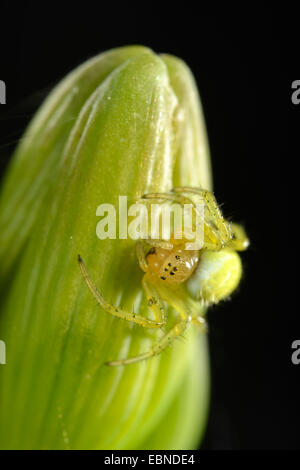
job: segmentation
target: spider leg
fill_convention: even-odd
[[[201,333],[207,333],[208,331],[208,326],[206,321],[205,318],[200,315],[199,316],[192,319],[192,323],[198,328]]]
[[[154,321],[143,317],[139,315],[132,313],[119,307],[114,306],[110,304],[105,300],[103,296],[97,289],[94,283],[88,273],[82,258],[78,254],[78,261],[81,272],[84,279],[88,287],[92,294],[103,309],[108,313],[114,316],[137,324],[144,327],[149,328],[161,328],[165,324],[164,317],[164,312],[160,310],[160,305],[156,302],[150,303],[150,297],[148,300],[148,304],[152,311],[155,317]],[[155,297],[156,301],[158,299]]]
[[[173,343],[173,341],[183,333],[191,321],[191,316],[187,316],[183,319],[179,319],[175,324],[155,345],[148,351],[135,357],[132,357],[127,359],[112,361],[107,362],[106,365],[111,366],[118,366],[131,364],[139,362],[143,360],[149,359],[154,356],[159,354],[167,347]]]
[[[165,287],[161,286],[159,293],[164,300],[178,312],[184,319],[187,315],[191,317],[192,323],[196,325],[202,333],[207,333],[208,329],[207,323],[205,317],[206,309],[203,304],[197,300],[194,300],[189,294],[188,296],[184,289],[177,288],[177,289],[171,291]]]
[[[153,313],[155,320],[161,324],[166,324],[166,316],[164,307],[163,302],[156,289],[151,281],[151,274],[146,273],[142,280],[142,285],[147,299],[147,303]]]
[[[136,245],[136,250],[139,263],[142,270],[146,273],[143,277],[142,281],[142,285],[146,296],[148,306],[152,309],[153,314],[156,321],[166,323],[165,317],[166,317],[164,308],[163,303],[156,290],[154,286],[151,282],[151,275],[148,271],[148,263],[145,255],[143,243],[144,242],[138,241]]]
[[[230,227],[223,217],[214,197],[209,191],[192,188],[174,188],[175,193],[151,193],[143,195],[142,199],[150,201],[168,201],[179,204],[184,208],[185,205],[191,205],[197,214],[201,216],[197,210],[197,206],[191,198],[185,196],[180,193],[187,192],[194,194],[201,195],[201,197],[208,209],[210,217],[204,217],[203,223],[204,225],[204,238],[201,231],[199,240],[196,235],[195,243],[200,247],[196,249],[203,248],[214,251],[218,251],[224,247],[226,241],[231,239]],[[193,222],[193,230],[196,230],[196,234],[198,234],[197,228],[194,219]]]
[[[215,198],[213,194],[209,191],[204,189],[196,188],[181,187],[173,188],[174,193],[187,193],[199,195],[204,202],[212,218],[209,225],[215,226],[221,235],[223,246],[229,242],[232,237],[232,233],[230,229],[230,226],[223,216]]]
[[[141,271],[147,272],[148,270],[148,265],[145,254],[144,249],[144,243],[140,240],[139,239],[136,243],[136,252],[140,268],[143,270]]]
[[[186,197],[181,194],[169,193],[150,193],[142,196],[142,200],[153,201],[168,201],[172,203],[179,204],[184,211],[186,205],[191,206],[194,210],[197,215],[200,215],[197,211],[197,207],[192,199]],[[194,249],[199,249],[203,247],[203,241],[201,235],[199,241],[196,235],[196,241],[194,237],[194,241],[198,242],[197,247],[200,247]],[[169,243],[170,247],[164,246],[163,247],[162,243],[168,243],[163,240],[159,242],[158,248],[159,247],[167,249],[173,249],[173,244]],[[156,240],[148,240],[152,246],[158,246],[155,244]],[[195,221],[193,220],[191,229],[195,230],[196,226]],[[193,237],[194,234],[189,231]],[[176,244],[176,238],[173,240]],[[215,242],[212,246],[214,248],[215,246]],[[206,248],[210,248],[210,246],[205,246]],[[197,229],[196,234],[198,235]]]
[[[157,201],[158,200],[162,200],[174,202],[179,204],[183,206],[186,204],[190,204],[195,205],[193,201],[189,198],[179,194],[169,193],[147,193],[149,194],[145,194],[142,196],[142,200],[145,199],[150,200],[152,199]]]
[[[157,239],[146,239],[145,242],[147,244],[154,248],[160,248],[168,250],[172,250],[174,247],[172,243],[168,241]]]
[[[233,249],[237,251],[243,251],[247,249],[250,243],[248,238],[244,229],[241,225],[233,223],[232,222],[231,227],[233,237],[232,239],[226,246]]]

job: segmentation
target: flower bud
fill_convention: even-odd
[[[0,337],[6,344],[6,364],[0,367],[0,447],[7,449],[155,449],[193,448],[197,445],[206,420],[209,380],[206,338],[191,327],[183,342],[178,341],[164,353],[143,362],[123,367],[106,367],[106,361],[140,354],[149,349],[161,334],[114,317],[103,310],[90,294],[78,268],[77,255],[81,254],[97,287],[110,303],[149,317],[146,299],[141,286],[142,272],[137,263],[134,239],[97,239],[97,206],[105,202],[117,208],[119,195],[127,195],[129,205],[146,193],[169,191],[174,185],[211,187],[209,157],[204,122],[194,81],[186,65],[174,57],[157,55],[144,47],[127,47],[107,52],[88,61],[69,75],[53,90],[32,121],[15,153],[3,184],[0,200],[0,273],[1,289],[5,297],[0,314]],[[176,314],[167,308],[169,319]]]

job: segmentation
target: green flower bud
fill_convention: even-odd
[[[82,255],[97,286],[111,303],[146,316],[147,304],[141,286],[142,272],[137,263],[134,239],[100,240],[96,237],[97,207],[104,202],[117,206],[119,195],[127,195],[129,204],[135,202],[143,193],[169,191],[174,185],[211,187],[209,156],[204,122],[194,81],[186,65],[174,57],[157,55],[144,47],[126,47],[107,52],[87,62],[73,72],[55,88],[34,118],[17,149],[5,179],[0,198],[0,287],[5,300],[0,311],[0,338],[6,343],[6,365],[0,365],[0,447],[7,449],[185,449],[197,446],[206,420],[209,390],[209,373],[206,337],[190,327],[183,342],[178,341],[164,353],[146,361],[124,367],[106,367],[104,361],[141,354],[149,349],[161,334],[111,316],[98,306],[83,281],[77,262],[78,252]],[[167,314],[172,318],[173,311],[170,307]]]

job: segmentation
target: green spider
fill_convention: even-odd
[[[169,241],[161,240],[138,240],[136,244],[136,251],[140,267],[145,273],[142,280],[142,284],[147,300],[148,305],[154,315],[154,320],[149,319],[109,304],[98,290],[88,273],[82,258],[78,254],[78,261],[83,276],[91,292],[103,309],[108,313],[146,328],[161,328],[166,325],[166,315],[163,300],[173,307],[178,313],[178,318],[174,325],[150,350],[135,357],[107,362],[108,366],[117,366],[135,363],[157,355],[185,331],[191,322],[197,325],[206,332],[206,323],[202,307],[212,305],[229,296],[239,283],[242,272],[240,257],[236,252],[245,250],[250,244],[244,230],[240,225],[232,224],[225,220],[213,194],[207,190],[185,187],[173,188],[171,193],[156,193],[144,195],[142,199],[150,201],[167,201],[182,205],[191,203],[196,210],[195,202],[190,197],[197,197],[204,206],[204,240],[201,250],[185,249],[187,240],[184,236],[180,239],[172,235]]]

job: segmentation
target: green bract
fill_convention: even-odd
[[[127,195],[129,205],[145,193],[169,191],[175,185],[211,187],[209,157],[204,122],[195,85],[189,70],[183,62],[171,56],[158,56],[144,47],[126,47],[107,52],[90,60],[74,71],[54,89],[34,118],[15,153],[3,185],[0,201],[0,263],[2,302],[0,317],[0,339],[6,342],[7,364],[0,366],[0,447],[7,449],[161,449],[192,448],[197,445],[205,422],[208,402],[209,376],[206,338],[191,327],[183,342],[179,341],[165,353],[150,360],[127,367],[110,368],[102,364],[107,360],[139,354],[150,347],[158,334],[110,316],[97,305],[84,284],[78,268],[77,253],[83,256],[95,281],[111,302],[143,314],[148,311],[141,287],[142,272],[137,264],[134,240],[99,240],[96,236],[96,208],[104,202],[118,206],[118,195]]]

